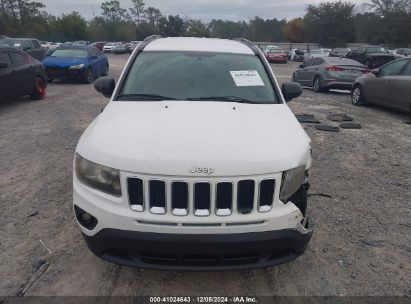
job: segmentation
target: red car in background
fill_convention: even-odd
[[[267,53],[267,55],[266,56],[268,61],[274,63],[287,63],[288,61],[288,55],[286,51],[279,49],[270,49]]]

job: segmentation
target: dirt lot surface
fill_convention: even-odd
[[[323,123],[338,125],[326,119],[329,113],[346,113],[362,124],[362,130],[343,130],[339,133],[329,133],[317,130],[310,124],[304,125],[313,142],[313,167],[311,171],[310,212],[318,222],[312,240],[306,253],[296,261],[270,269],[236,272],[200,273],[160,272],[122,267],[105,262],[94,256],[86,247],[72,213],[72,164],[75,147],[84,129],[100,112],[107,100],[101,98],[91,85],[62,83],[50,84],[47,98],[42,101],[32,101],[27,98],[0,103],[0,184],[0,295],[121,295],[372,295],[411,295],[411,125],[405,124],[407,115],[375,107],[355,107],[351,105],[349,94],[340,92],[316,94],[309,90],[289,105],[296,114],[312,114]],[[288,81],[298,64],[290,63],[286,65],[272,65],[280,81]],[[110,56],[111,75],[118,77],[126,61],[127,56]]]

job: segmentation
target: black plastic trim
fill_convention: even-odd
[[[313,233],[302,234],[296,230],[285,230],[235,234],[184,234],[154,233],[127,231],[111,229],[103,229],[93,237],[83,235],[90,250],[99,257],[110,262],[127,266],[162,270],[203,271],[213,271],[251,269],[271,266],[289,262],[304,253]]]

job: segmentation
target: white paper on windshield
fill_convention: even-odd
[[[237,87],[244,87],[261,86],[265,86],[265,85],[260,75],[259,75],[258,71],[254,70],[251,70],[247,71],[230,71],[230,73]]]

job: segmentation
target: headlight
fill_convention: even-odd
[[[70,66],[69,69],[83,69],[85,65],[84,64],[80,64],[78,65]]]
[[[305,166],[301,166],[284,172],[283,175],[282,184],[280,194],[280,198],[282,202],[287,203],[287,201],[292,195],[296,193],[305,182],[306,173],[305,175],[306,168]]]
[[[119,197],[121,196],[120,174],[119,170],[114,169],[97,164],[87,160],[76,154],[75,163],[75,170],[77,178],[83,183],[91,187],[106,193]]]

